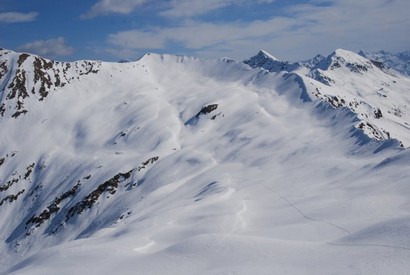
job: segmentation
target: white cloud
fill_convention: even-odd
[[[385,49],[395,51],[407,49],[410,44],[410,18],[408,14],[410,7],[410,0],[365,0],[361,1],[351,0],[314,0],[307,4],[295,5],[288,9],[284,16],[249,22],[235,22],[213,23],[195,20],[185,21],[176,26],[155,27],[143,29],[137,29],[110,34],[107,40],[109,47],[117,51],[126,49],[128,53],[149,49],[157,49],[166,50],[169,45],[182,45],[182,51],[206,57],[217,57],[226,56],[238,59],[249,57],[259,49],[264,48],[279,58],[286,59],[301,59],[311,57],[318,53],[327,54],[338,48],[343,48],[355,51],[362,49],[369,50]],[[214,1],[215,5],[224,1]]]
[[[329,0],[323,2],[327,5],[317,6],[312,4],[296,6],[289,10],[290,14],[299,21],[303,31],[304,32],[300,34],[308,44],[319,49],[326,49],[330,51],[338,47],[342,47],[356,51],[362,48],[371,50],[384,49],[398,50],[407,48],[410,43],[410,37],[407,35],[410,31],[410,18],[407,13],[410,9],[410,1],[406,0],[364,0],[360,1],[350,0]],[[296,37],[297,32],[291,34]]]
[[[16,12],[2,12],[4,13],[0,13],[0,23],[14,23],[29,22],[33,21],[37,18],[38,14],[37,12],[30,12],[26,13]]]
[[[90,11],[82,15],[82,18],[92,18],[97,16],[111,13],[128,14],[130,13],[138,7],[142,5],[147,2],[151,2],[153,0],[100,0],[92,6]]]
[[[164,49],[170,43],[175,43],[182,44],[185,48],[196,51],[202,51],[206,48],[215,50],[219,48],[223,49],[228,49],[235,44],[244,43],[244,41],[249,41],[246,43],[253,43],[253,41],[259,41],[271,38],[278,32],[284,32],[294,25],[294,19],[280,17],[265,21],[254,21],[250,23],[239,22],[220,24],[193,21],[189,21],[180,26],[167,28],[154,28],[147,30],[134,30],[121,32],[109,35],[107,42],[118,49],[126,49],[130,50],[145,49]]]
[[[169,38],[163,33],[164,29],[153,29],[149,31],[132,30],[130,31],[125,31],[114,34],[108,35],[108,43],[119,47],[125,49],[160,49],[165,47],[166,40]]]
[[[47,57],[66,56],[73,53],[73,48],[65,44],[64,38],[58,36],[58,38],[46,40],[38,40],[22,45],[17,49],[21,51],[26,51],[32,53]]]

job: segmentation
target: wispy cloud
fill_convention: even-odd
[[[38,14],[37,12],[30,12],[26,13],[16,12],[4,12],[0,13],[0,23],[16,23],[29,22],[33,21],[37,18]]]
[[[82,15],[82,18],[91,18],[102,15],[113,13],[124,14],[128,14],[145,3],[153,1],[151,0],[100,0],[92,6],[90,11]]]
[[[23,45],[17,48],[19,51],[25,51],[43,56],[48,57],[65,56],[69,55],[73,53],[73,48],[65,44],[64,38],[62,37],[46,40],[37,40]]]
[[[161,13],[161,15],[171,17],[192,17],[197,15],[201,15],[230,5],[236,2],[233,0],[210,0],[206,1],[200,0],[172,0],[169,8]]]
[[[145,4],[151,4],[157,6],[159,14],[166,17],[183,18],[181,17],[189,18],[200,15],[206,14],[212,11],[233,5],[255,4],[270,3],[274,2],[276,0],[170,0],[166,1],[156,0],[98,0],[96,4],[94,4],[88,12],[82,15],[82,18],[91,18],[102,15],[114,13],[121,14],[128,14]]]

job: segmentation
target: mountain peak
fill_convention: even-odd
[[[367,58],[364,57],[358,54],[351,51],[346,50],[342,49],[337,49],[330,55],[337,58],[343,59],[347,62],[354,63],[364,63],[368,62]]]
[[[245,63],[252,66],[253,67],[257,67],[256,63],[257,64],[260,64],[258,65],[259,67],[261,63],[272,62],[276,61],[279,62],[277,58],[276,58],[265,50],[260,50],[257,54],[243,61]],[[251,65],[251,64],[255,64],[256,65]]]
[[[357,72],[366,71],[373,67],[371,61],[364,57],[360,55],[350,51],[342,49],[337,49],[331,54],[316,65],[316,69],[327,70],[334,70],[347,67],[353,72]]]
[[[250,58],[243,61],[243,63],[247,64],[253,68],[258,68],[258,67],[271,71],[279,71],[283,69],[283,62],[277,60],[274,56],[267,52],[263,50],[260,50],[256,55]]]
[[[266,58],[272,59],[273,60],[277,61],[279,60],[268,52],[262,49],[258,52],[257,56],[262,56]]]

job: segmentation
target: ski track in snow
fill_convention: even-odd
[[[332,223],[326,221],[313,218],[306,215],[301,209],[297,207],[286,198],[279,193],[280,192],[275,191],[271,188],[265,185],[263,185],[265,188],[274,193],[281,199],[287,203],[288,205],[294,209],[299,213],[305,218],[309,220],[325,224],[343,231],[348,234],[350,234],[352,233],[348,230],[342,227]]]

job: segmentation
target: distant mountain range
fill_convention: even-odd
[[[389,69],[392,69],[401,73],[405,75],[410,75],[410,52],[408,51],[403,52],[395,54],[384,51],[374,52],[368,52],[360,51],[359,54],[360,55],[366,58],[383,63],[384,66]]]

